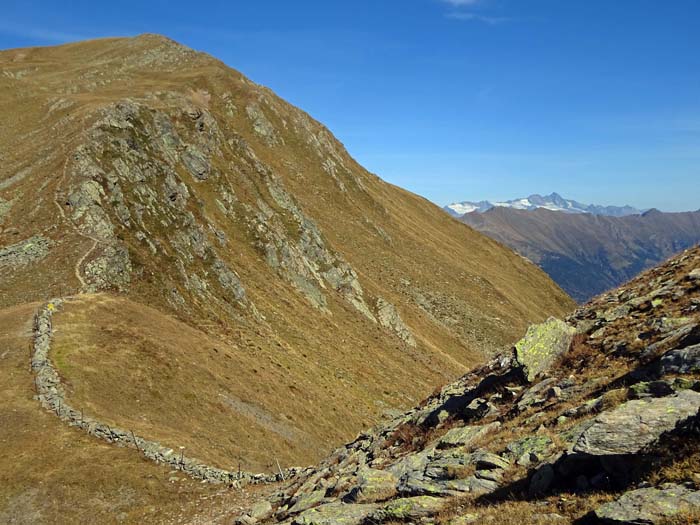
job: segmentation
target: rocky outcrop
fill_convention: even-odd
[[[0,249],[0,271],[9,271],[18,268],[27,266],[39,261],[48,255],[50,249],[51,243],[48,239],[40,235],[36,235],[27,239]]]
[[[395,306],[382,298],[378,298],[376,303],[377,313],[377,318],[380,325],[394,332],[403,341],[410,346],[415,347],[416,343],[415,339],[409,329],[400,316]]]
[[[665,484],[658,488],[643,488],[625,493],[619,499],[603,505],[595,511],[595,516],[604,523],[614,525],[652,525],[659,524],[682,513],[700,509],[700,491],[676,484]]]
[[[675,430],[692,418],[696,418],[700,412],[700,393],[689,390],[684,390],[673,396],[661,398],[628,401],[614,410],[605,412],[594,419],[590,427],[584,431],[574,447],[575,452],[599,456],[636,454],[655,442],[665,433]]]
[[[694,345],[681,349],[673,350],[665,354],[661,359],[659,365],[659,372],[661,375],[674,374],[691,374],[700,372],[700,345]]]
[[[538,510],[552,493],[565,492],[585,505],[587,493],[617,490],[622,496],[591,511],[604,523],[650,524],[698,507],[699,479],[682,457],[671,472],[675,478],[685,476],[687,484],[649,486],[649,472],[660,464],[673,464],[671,441],[696,443],[694,454],[700,454],[697,438],[700,427],[700,385],[693,331],[699,317],[694,308],[700,289],[695,280],[686,278],[688,268],[700,264],[700,248],[682,255],[628,287],[579,309],[567,322],[554,319],[532,327],[513,348],[447,386],[415,408],[359,436],[293,482],[271,500],[272,514],[261,521],[298,524],[411,522],[416,523],[479,523],[483,507],[461,503],[462,517],[449,518],[456,501],[483,498],[491,505],[522,499],[537,503],[530,514],[542,522],[567,523],[582,517]]]

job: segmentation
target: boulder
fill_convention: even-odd
[[[467,446],[474,442],[478,439],[499,427],[501,423],[495,422],[490,424],[459,427],[450,429],[440,440],[437,447],[442,449],[447,448],[460,447]]]
[[[477,469],[483,470],[500,469],[507,469],[510,465],[509,461],[501,456],[485,451],[476,451],[472,456],[472,462],[476,465]]]
[[[264,500],[257,503],[251,508],[250,512],[250,516],[256,520],[263,520],[267,518],[272,514],[273,510],[271,503],[268,501]]]
[[[392,472],[364,467],[358,472],[358,483],[351,493],[350,499],[357,503],[368,503],[380,501],[384,501],[391,498],[397,494],[397,488],[398,480]]]
[[[420,496],[409,498],[400,498],[387,503],[380,509],[373,514],[370,519],[370,523],[382,523],[386,521],[406,521],[413,523],[422,518],[428,517],[437,514],[442,508],[445,502],[442,498],[430,496]]]
[[[553,378],[548,378],[532,386],[525,391],[518,402],[517,406],[519,410],[523,411],[530,407],[544,404],[551,396],[550,391],[557,386],[555,386],[558,380],[557,378],[551,377]]]
[[[551,449],[553,445],[552,439],[544,435],[532,435],[510,443],[506,447],[508,451],[508,455],[514,459],[518,460],[518,464],[529,463],[520,459],[524,457],[530,462],[535,462],[544,458]]]
[[[327,490],[321,489],[308,493],[299,494],[295,503],[288,511],[292,514],[299,513],[316,506],[320,505],[326,501],[325,495]]]
[[[559,319],[549,318],[546,322],[528,327],[525,337],[515,344],[516,359],[523,369],[528,381],[533,381],[539,374],[548,370],[560,355],[568,351],[575,329]]]
[[[659,488],[644,488],[631,491],[624,494],[618,499],[603,505],[595,511],[596,517],[605,523],[619,525],[653,525],[658,524],[681,513],[700,508],[700,491],[695,491],[680,485],[666,484]]]
[[[378,510],[378,505],[372,504],[353,504],[329,503],[306,511],[295,518],[292,523],[295,525],[360,525],[366,522],[368,517]]]
[[[661,359],[659,365],[659,371],[661,375],[670,374],[688,374],[700,372],[700,343],[686,348],[672,350],[666,353]]]
[[[592,425],[581,434],[574,447],[575,452],[598,456],[635,454],[653,443],[664,433],[673,430],[691,418],[696,417],[700,409],[700,394],[691,390],[683,390],[675,396],[629,401],[612,410],[601,414],[595,418]]]
[[[529,493],[530,497],[536,497],[545,494],[550,488],[554,480],[555,476],[554,468],[549,464],[545,464],[538,469],[537,469],[530,480],[529,489]]]

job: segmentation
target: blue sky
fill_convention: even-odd
[[[84,38],[158,32],[218,57],[325,123],[363,165],[387,180],[421,194],[441,205],[457,200],[503,199],[554,191],[583,202],[636,205],[672,211],[700,209],[700,2],[695,0],[430,0],[166,1],[5,1],[0,26],[0,48],[48,45]]]

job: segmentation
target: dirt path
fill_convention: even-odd
[[[105,242],[81,231],[66,214],[61,203],[63,199],[59,198],[62,188],[67,178],[67,170],[70,157],[67,157],[63,164],[62,173],[56,185],[54,192],[54,203],[57,207],[62,220],[70,225],[73,230],[79,236],[92,241],[90,248],[79,258],[74,267],[74,273],[80,285],[79,293],[84,293],[88,291],[88,285],[83,276],[81,268],[85,261],[89,257],[99,244]]]

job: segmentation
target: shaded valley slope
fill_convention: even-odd
[[[632,278],[640,272],[657,264],[678,252],[700,242],[700,212],[667,213],[651,210],[639,215],[616,217],[588,214],[572,214],[544,209],[522,210],[495,207],[484,213],[473,212],[461,216],[460,220],[492,238],[503,243],[539,265],[569,294],[579,302],[583,302]]]

